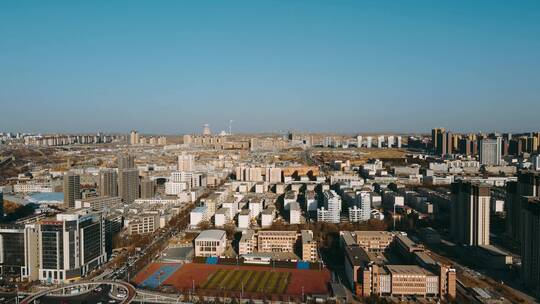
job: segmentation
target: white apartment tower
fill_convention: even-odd
[[[486,165],[492,165],[497,166],[501,165],[502,153],[502,138],[498,137],[495,139],[482,139],[480,142],[479,153],[480,157],[479,159],[481,164]]]
[[[325,190],[324,193],[324,207],[317,209],[317,219],[318,221],[334,223],[340,223],[340,217],[342,202],[341,197],[333,190]]]

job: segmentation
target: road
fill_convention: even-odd
[[[116,303],[120,302],[113,299],[109,296],[110,286],[106,285],[100,285],[101,291],[97,291],[96,290],[84,294],[71,297],[61,297],[47,296],[40,299],[40,304],[62,304],[66,303],[73,304],[87,304],[110,303]]]

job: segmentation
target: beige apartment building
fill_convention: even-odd
[[[128,224],[128,230],[130,235],[143,234],[147,234],[152,233],[157,230],[160,226],[160,217],[158,213],[145,213],[135,218],[130,220]]]
[[[301,232],[302,250],[302,257],[301,255],[302,260],[314,262],[318,260],[317,242],[313,239],[313,232],[310,230],[302,230]]]
[[[462,244],[473,246],[490,245],[489,235],[490,229],[490,206],[491,192],[490,185],[481,183],[466,181],[460,181],[452,184],[452,197],[451,220],[451,233],[454,240]]]

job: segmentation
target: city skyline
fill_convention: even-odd
[[[519,6],[511,3],[429,2],[383,4],[376,2],[237,2],[222,4],[176,2],[144,3],[75,3],[61,1],[53,3],[32,2],[0,2],[0,30],[3,40],[0,50],[1,83],[0,100],[5,114],[0,122],[0,129],[13,132],[74,133],[103,131],[126,133],[133,128],[143,133],[168,134],[199,133],[203,124],[210,123],[213,134],[228,129],[229,120],[234,120],[233,133],[288,131],[353,133],[362,132],[428,132],[437,125],[458,132],[528,132],[537,129],[539,84],[540,22],[538,1],[521,2]]]

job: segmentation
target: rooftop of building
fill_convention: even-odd
[[[369,263],[371,260],[368,254],[365,250],[360,247],[354,246],[348,246],[346,247],[345,248],[345,253],[348,259],[352,264],[354,266],[361,266],[365,264],[365,263]]]
[[[301,230],[301,233],[302,243],[308,243],[313,241],[313,235],[311,231],[309,230]]]
[[[229,212],[229,208],[221,208],[217,210],[216,213],[217,214],[228,214]]]
[[[197,206],[199,207],[196,207],[191,211],[197,213],[202,213],[206,212],[207,208],[206,206]]]
[[[393,275],[433,275],[432,273],[425,269],[419,266],[415,265],[386,265],[386,269]]]
[[[270,260],[283,261],[300,260],[300,259],[297,255],[292,252],[253,252],[255,253],[251,253],[242,255],[245,259],[265,259]]]
[[[275,208],[273,207],[269,207],[265,209],[262,212],[262,214],[265,214],[270,215],[274,213],[275,212]]]
[[[413,241],[407,236],[402,234],[398,234],[397,236],[396,234],[396,239],[399,241],[409,249],[417,247],[424,247],[420,244],[418,244]]]
[[[394,236],[394,233],[387,231],[354,231],[353,233],[357,236],[368,236],[372,237],[381,236]]]
[[[249,241],[254,237],[255,233],[255,231],[253,230],[245,230],[242,234],[242,235],[239,241],[241,243]]]
[[[357,245],[356,239],[353,235],[351,231],[341,231],[340,233],[343,240],[345,246],[352,246]]]
[[[226,234],[226,232],[222,230],[212,229],[208,230],[205,230],[203,231],[197,236],[196,241],[205,240],[221,240]]]
[[[291,231],[285,230],[281,231],[275,230],[261,230],[263,231],[259,231],[258,234],[260,236],[270,236],[274,235],[289,236],[296,236],[297,234],[298,233],[294,230],[289,230]]]

